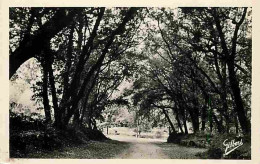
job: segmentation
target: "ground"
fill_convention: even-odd
[[[187,159],[198,158],[195,154],[206,151],[206,149],[185,147],[174,144],[166,143],[166,140],[157,139],[135,138],[137,137],[114,135],[109,135],[108,137],[113,140],[101,141],[103,142],[97,141],[91,141],[86,143],[86,144],[75,146],[66,147],[62,149],[56,150],[49,152],[39,152],[35,151],[28,154],[26,158],[65,158],[88,159],[148,159]]]
[[[115,158],[122,159],[188,159],[197,158],[195,154],[206,151],[206,149],[197,148],[193,148],[181,146],[174,144],[166,143],[166,140],[156,139],[150,139],[140,138],[121,136],[111,136],[113,135],[109,136],[108,137],[114,140],[116,140],[127,143],[130,145],[128,149],[126,149],[119,154],[115,156]]]

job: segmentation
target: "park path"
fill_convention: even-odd
[[[107,137],[111,138],[111,139],[129,143],[130,145],[129,149],[123,150],[122,149],[122,153],[121,153],[114,157],[114,158],[119,159],[174,159],[181,159],[185,158],[187,159],[196,158],[195,155],[196,153],[205,151],[205,149],[201,149],[195,148],[184,147],[174,144],[169,144],[165,143],[166,141],[167,140],[153,139],[149,139],[139,138],[124,136],[115,136],[112,135]]]

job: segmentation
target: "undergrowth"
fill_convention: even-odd
[[[195,147],[205,148],[209,149],[207,151],[202,153],[198,153],[197,156],[202,159],[251,159],[251,139],[250,135],[241,135],[239,136],[235,134],[218,134],[210,135],[205,133],[187,134],[183,134],[177,133],[179,134],[170,134],[170,135],[167,140],[168,143],[172,143],[179,144],[184,146]],[[242,145],[227,155],[225,155],[224,156],[226,147],[223,143],[224,141],[229,142],[233,140],[236,142],[241,140],[242,138],[243,145]]]
[[[10,148],[10,158],[26,158],[31,152],[40,151],[44,152],[45,151],[53,151],[58,149],[61,150],[66,147],[70,146],[74,146],[82,144],[86,144],[89,140],[98,140],[96,141],[108,140],[103,133],[97,130],[82,128],[78,128],[70,127],[65,130],[58,130],[51,126],[44,126],[44,120],[36,119],[27,116],[11,113],[10,114],[10,142],[9,140]]]

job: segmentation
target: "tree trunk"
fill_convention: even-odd
[[[228,63],[229,76],[229,80],[231,85],[231,89],[235,100],[236,107],[235,107],[241,127],[243,131],[243,133],[247,134],[250,133],[251,130],[249,121],[248,120],[246,117],[245,109],[244,108],[243,101],[241,96],[241,92],[239,86],[239,84],[236,77],[234,69],[234,60],[229,60]]]
[[[213,112],[212,114],[213,118],[217,126],[217,129],[219,133],[223,133],[225,131],[223,127],[223,126],[220,121],[219,122],[215,114]]]
[[[206,105],[204,105],[202,109],[202,112],[201,121],[202,119],[201,124],[202,124],[201,127],[201,131],[205,131],[206,119],[206,108],[207,110]]]
[[[78,127],[79,125],[79,123],[80,119],[79,121],[80,114],[79,113],[79,109],[76,109],[74,114],[73,121],[73,125],[74,127]]]
[[[186,119],[184,119],[183,122],[185,133],[186,134],[188,134],[188,130],[187,126]]]
[[[239,127],[236,115],[234,118],[235,126],[235,130],[237,135],[239,132]]]
[[[181,133],[184,133],[181,122],[179,116],[179,112],[177,108],[176,107],[175,105],[172,109],[172,110],[175,114],[175,117],[177,121],[179,129],[180,129]]]
[[[199,130],[199,124],[198,117],[194,111],[192,111],[197,109],[194,108],[193,110],[191,109],[187,110],[189,111],[192,123],[192,125],[194,133],[197,133]]]
[[[71,67],[72,60],[73,44],[73,35],[75,26],[73,23],[71,26],[69,35],[68,40],[68,46],[66,56],[65,71],[63,75],[63,80],[64,84],[63,89],[63,93],[62,100],[66,101],[67,98],[66,97],[68,91],[69,85],[69,78]]]
[[[211,116],[209,121],[210,127],[210,131],[212,134],[213,130],[213,123],[212,116]]]
[[[209,107],[208,112],[208,118],[210,129],[211,134],[213,130],[213,112],[211,108],[211,102],[209,97],[209,101],[208,106]]]
[[[180,109],[179,107],[180,110],[183,122],[183,123],[185,134],[188,134],[188,130],[186,120],[186,114],[185,109],[181,107]],[[180,108],[180,105],[179,106]]]
[[[100,71],[100,69],[97,70],[99,71],[97,71],[95,76],[92,81],[92,83],[89,89],[88,87],[85,95],[85,96],[83,105],[82,110],[80,121],[81,125],[82,124],[84,116],[85,116],[85,114],[88,103],[89,96],[94,87]]]
[[[220,69],[217,55],[218,54],[214,53],[214,60],[217,74],[220,81],[221,85],[220,97],[222,101],[222,113],[225,119],[226,125],[226,127],[225,131],[228,132],[229,132],[229,123],[230,121],[228,111],[227,96],[226,79],[226,61],[223,61],[222,64],[222,70],[220,73]],[[216,50],[218,49],[217,45],[215,45]],[[218,41],[217,40],[216,36],[214,36],[216,41]],[[222,71],[222,75],[221,73]]]
[[[53,61],[53,57],[50,49],[50,45],[48,43],[44,51],[46,59],[45,58],[46,64],[46,70],[48,71],[49,75],[49,80],[51,88],[52,100],[54,111],[54,115],[55,121],[54,125],[57,127],[60,127],[61,125],[61,114],[59,109],[57,95],[56,93],[55,80],[52,67]]]
[[[42,93],[43,101],[45,115],[47,125],[48,124],[51,122],[51,111],[49,103],[48,92],[48,76],[47,63],[44,58],[42,62],[43,72],[43,80]]]
[[[179,118],[179,114],[177,112],[176,115],[176,119],[178,124],[179,130],[180,128],[181,133],[185,133],[184,132],[182,128],[181,122]]]
[[[163,112],[165,115],[165,116],[169,123],[172,129],[172,133],[176,133],[176,131],[173,124],[168,115],[166,110],[162,108],[161,108]]]

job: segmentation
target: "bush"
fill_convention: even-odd
[[[58,134],[56,130],[52,130],[48,129],[49,130],[41,131],[32,130],[24,131],[12,131],[12,133],[10,133],[10,156],[13,157],[21,157],[32,151],[40,149],[41,150],[51,150],[62,147],[63,138],[61,136],[63,135]]]
[[[182,139],[184,139],[187,135],[188,134],[176,133],[171,133],[167,139],[167,142],[170,143],[180,144]]]
[[[18,114],[10,112],[10,157],[17,157],[19,158],[26,157],[26,153],[27,154],[34,151],[48,150],[49,151],[62,148],[65,146],[69,146],[75,144],[80,144],[85,143],[90,140],[100,141],[109,139],[101,132],[102,131],[83,128],[68,127],[66,130],[60,130],[56,129],[50,125],[46,126],[43,119],[36,118],[35,120],[33,117],[34,115],[30,116],[26,116],[22,114]]]
[[[25,131],[30,130],[44,130],[45,128],[44,124],[44,120],[42,119],[35,119],[34,116],[38,115],[34,113],[30,116],[27,116],[22,113],[19,114],[19,113],[10,112],[9,122],[10,124],[10,130],[17,130],[21,131],[21,130]]]
[[[27,116],[22,113],[18,114],[19,113],[10,112],[10,116],[9,120],[10,124],[9,129],[10,127],[9,133],[10,131],[10,156],[17,157],[22,157],[30,151],[33,151],[33,149],[49,149],[60,146],[59,145],[59,144],[55,139],[56,134],[54,134],[54,131],[50,132],[46,128],[44,124],[44,120],[38,118],[34,116],[38,114],[32,114],[31,116]]]

